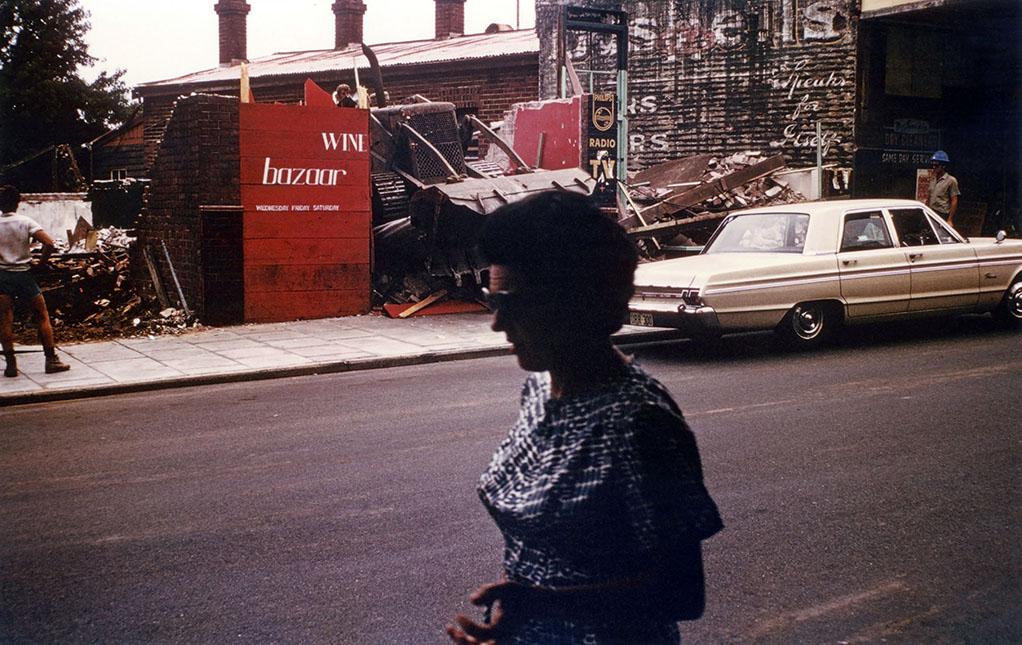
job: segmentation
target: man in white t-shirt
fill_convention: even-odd
[[[39,338],[45,353],[45,372],[49,374],[69,370],[70,366],[62,362],[56,354],[53,332],[44,298],[36,282],[29,271],[31,259],[30,248],[34,242],[42,243],[44,260],[54,250],[54,240],[37,222],[25,216],[16,214],[20,199],[20,193],[14,186],[0,186],[0,281],[0,342],[6,362],[4,377],[15,377],[18,373],[14,351],[13,326],[14,300],[18,298],[28,300],[37,324]]]

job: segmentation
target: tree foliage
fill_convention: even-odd
[[[79,0],[0,0],[0,167],[19,160],[55,144],[81,144],[122,123],[129,115],[126,86],[121,79],[124,73],[121,69],[111,74],[102,71],[93,82],[86,82],[80,75],[81,68],[90,66],[96,59],[89,54],[85,36],[90,26],[87,12],[79,6]]]

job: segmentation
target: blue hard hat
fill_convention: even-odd
[[[931,162],[950,163],[950,160],[946,152],[942,150],[937,150],[931,158]]]

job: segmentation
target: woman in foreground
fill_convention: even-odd
[[[695,439],[667,390],[612,344],[611,337],[625,320],[638,253],[617,224],[603,215],[586,196],[565,192],[546,192],[503,207],[488,217],[480,248],[491,263],[487,296],[493,314],[492,329],[505,332],[521,367],[530,373],[523,388],[517,421],[497,449],[479,484],[479,496],[504,536],[504,579],[483,586],[470,595],[470,601],[487,609],[482,623],[460,616],[446,629],[452,641],[459,644],[494,643],[534,644],[679,643],[678,621],[699,618],[705,606],[701,543],[723,527],[715,505],[705,488]]]

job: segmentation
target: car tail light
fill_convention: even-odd
[[[681,292],[681,298],[686,305],[698,307],[703,305],[698,289],[683,289]]]

